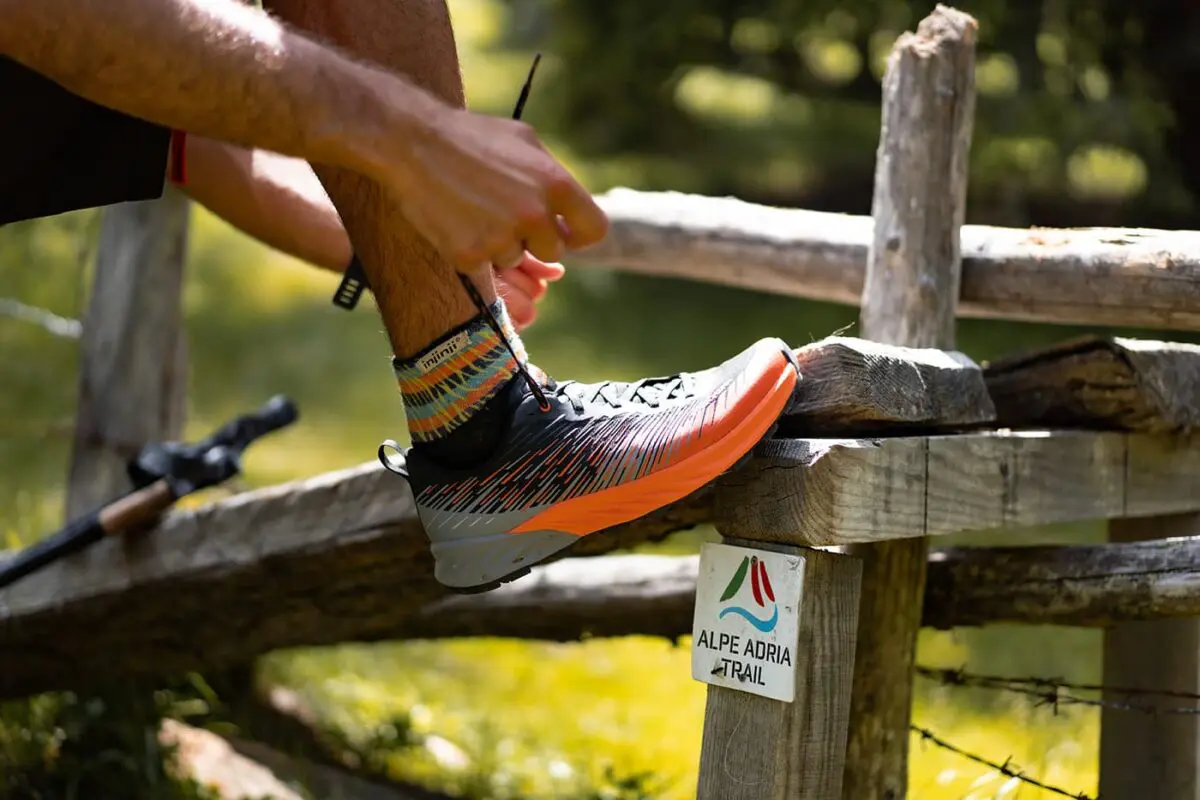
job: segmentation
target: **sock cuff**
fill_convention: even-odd
[[[481,314],[440,337],[413,357],[403,360],[393,358],[392,366],[401,391],[410,433],[415,442],[428,441],[447,435],[468,420],[502,388],[517,371],[517,361],[524,363],[527,359],[525,349],[509,318],[502,300],[498,299],[488,307],[503,333],[503,340],[486,314]]]
[[[467,342],[493,338],[503,347],[503,343],[496,334],[491,322],[485,314],[480,314],[445,333],[416,354],[406,359],[392,358],[392,368],[398,380],[413,379],[436,368],[452,355],[461,351]],[[521,363],[526,363],[528,358],[522,341],[512,323],[503,300],[497,298],[487,309],[499,324],[502,333]]]

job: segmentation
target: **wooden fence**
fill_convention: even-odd
[[[615,224],[605,244],[577,261],[862,305],[860,338],[833,337],[799,349],[805,402],[746,463],[685,499],[635,522],[584,539],[570,555],[509,586],[478,596],[449,596],[434,582],[427,544],[406,487],[375,463],[240,495],[167,517],[155,530],[130,542],[108,541],[0,592],[0,697],[242,664],[274,648],[359,641],[488,635],[560,640],[641,633],[675,637],[692,631],[699,558],[605,554],[710,521],[730,543],[804,557],[805,583],[796,641],[795,700],[789,704],[727,687],[709,686],[698,791],[701,800],[748,798],[902,798],[906,792],[913,657],[917,629],[1007,622],[1103,627],[1105,683],[1196,692],[1200,675],[1200,346],[1090,336],[980,366],[954,350],[954,318],[968,316],[1200,330],[1200,234],[1141,230],[1015,230],[963,225],[974,100],[975,21],[941,5],[894,48],[886,74],[874,204],[871,218],[763,208],[733,200],[617,190],[601,198]],[[1200,790],[1200,714],[1183,720],[1105,714],[1102,719],[1101,794],[1108,800],[1194,797]],[[1110,520],[1110,545],[928,549],[934,535],[1085,520]],[[155,430],[119,430],[118,441],[143,440],[175,425],[166,395],[146,401],[161,414]],[[84,367],[139,346],[120,325]],[[179,369],[164,351],[152,384]]]

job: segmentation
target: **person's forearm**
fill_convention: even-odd
[[[428,130],[425,121],[439,110],[440,102],[400,77],[355,62],[284,27],[264,13],[233,0],[0,0],[0,52],[95,102],[173,128],[370,174],[372,168],[394,153],[380,152],[390,148],[403,149],[404,133],[419,138]]]
[[[186,145],[187,181],[181,188],[195,200],[222,219],[271,247],[312,264],[336,272],[343,272],[350,261],[352,248],[339,215],[312,169],[306,161],[259,150],[251,150],[202,137],[190,136]]]

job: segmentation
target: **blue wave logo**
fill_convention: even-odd
[[[772,586],[764,563],[755,556],[744,557],[722,594],[719,602],[725,602],[734,598],[744,585],[749,573],[753,598],[759,607],[765,608],[764,596],[772,605],[773,609],[771,616],[765,619],[757,617],[748,609],[738,606],[730,606],[723,609],[718,617],[723,619],[728,613],[740,616],[760,632],[768,633],[776,627],[779,617],[778,608]]]
[[[779,616],[777,604],[775,605],[772,615],[767,619],[759,619],[752,614],[746,609],[739,606],[731,606],[723,609],[719,616],[721,619],[730,614],[734,614],[741,617],[754,627],[761,632],[766,633],[774,629],[778,621]]]

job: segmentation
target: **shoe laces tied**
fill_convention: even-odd
[[[512,346],[499,323],[482,297],[477,287],[465,274],[458,273],[461,282],[479,311],[487,317],[491,325],[513,358],[519,372],[537,400],[539,409],[544,412],[550,411],[551,405],[540,383],[536,380],[522,360],[518,358]],[[535,56],[512,113],[512,119],[519,120],[521,116],[531,88],[534,75],[542,57],[539,51]]]
[[[525,363],[519,358],[504,332],[501,325],[483,299],[478,289],[466,274],[459,273],[459,277],[464,287],[479,311],[484,314],[514,360],[517,370],[526,382],[538,403],[539,409],[546,413],[552,407],[543,388],[539,382],[532,374]]]
[[[558,396],[568,400],[577,413],[583,413],[587,404],[601,404],[616,409],[639,405],[654,409],[671,400],[691,396],[694,386],[694,377],[686,372],[677,375],[644,379],[633,382],[606,381],[595,384],[585,384],[574,381],[566,381],[553,387],[552,391]]]

